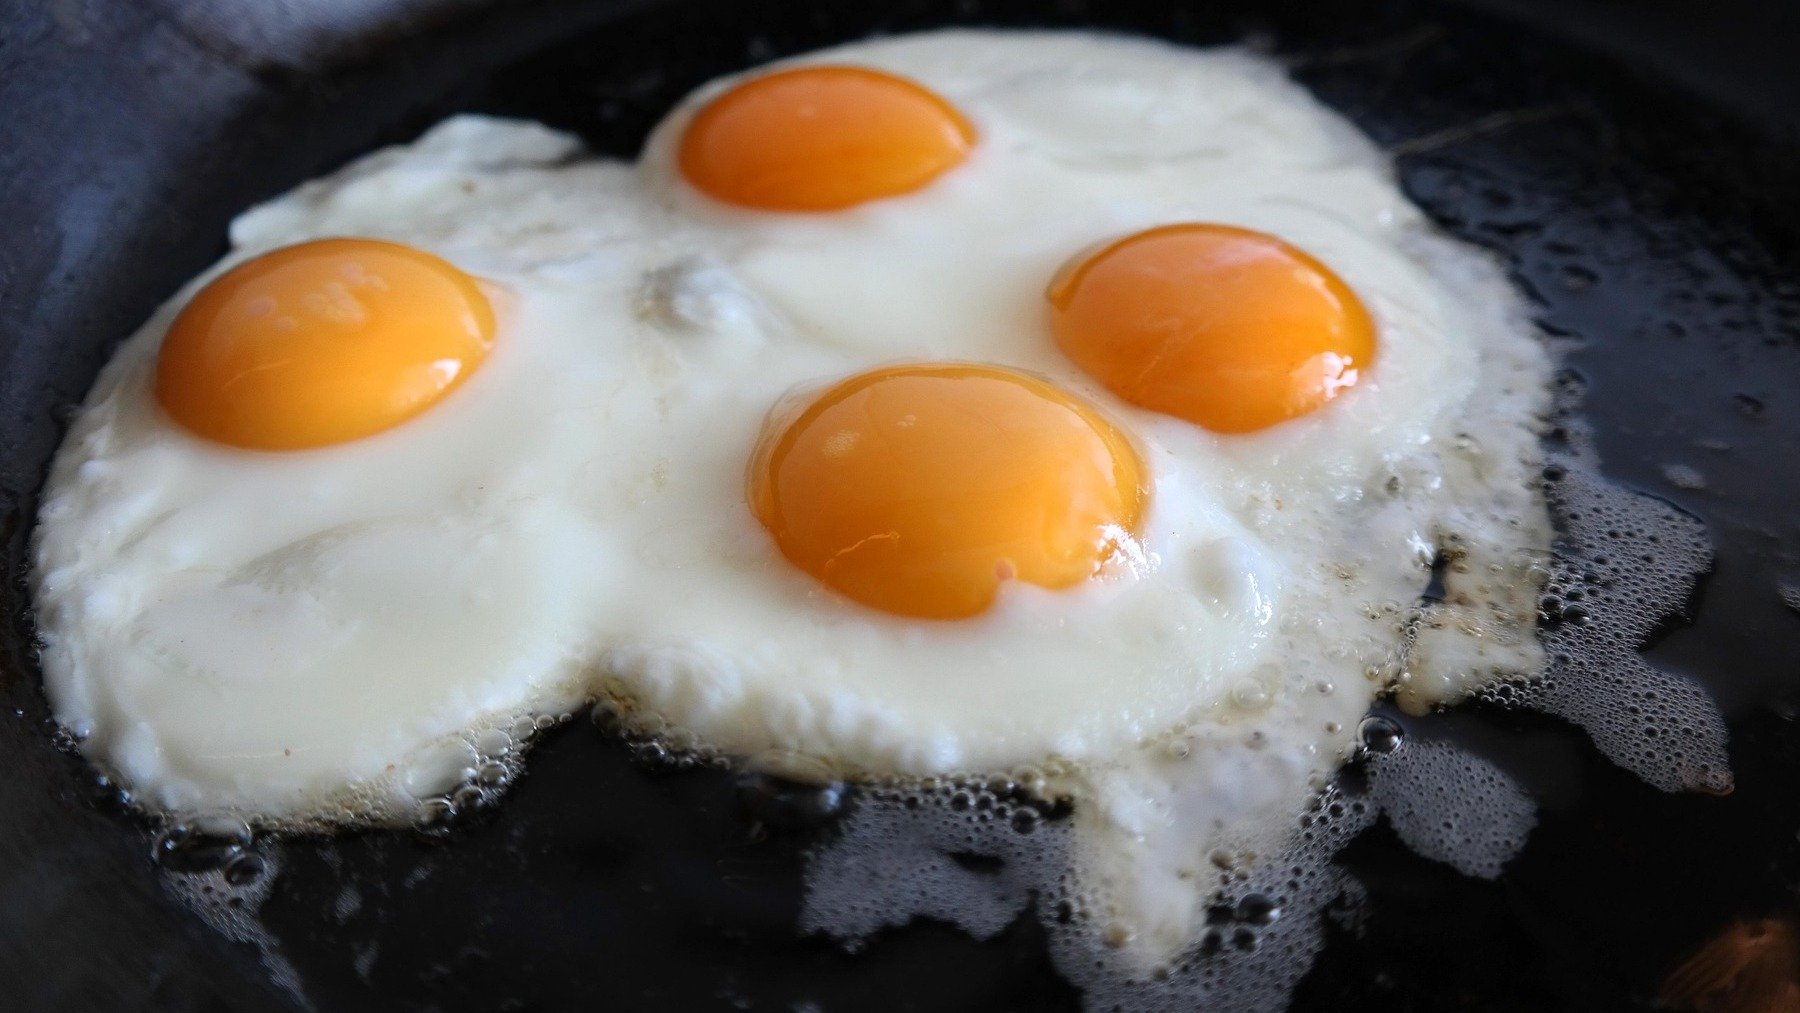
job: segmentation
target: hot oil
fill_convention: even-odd
[[[977,938],[989,937],[1019,917],[1036,917],[1044,927],[1058,969],[1081,988],[1090,1008],[1259,1010],[1284,1007],[1322,949],[1330,926],[1355,926],[1367,913],[1359,882],[1336,862],[1339,853],[1379,821],[1412,853],[1476,880],[1494,880],[1526,844],[1537,821],[1536,802],[1514,779],[1487,759],[1451,740],[1410,738],[1393,716],[1371,715],[1358,730],[1361,745],[1350,766],[1314,799],[1277,855],[1215,855],[1218,873],[1204,927],[1192,945],[1148,968],[1129,953],[1136,941],[1106,914],[1107,897],[1082,880],[1069,822],[1033,823],[1030,837],[1008,833],[1008,804],[977,784],[867,794],[865,803],[843,823],[840,838],[811,856],[802,924],[858,947],[875,933],[925,918],[951,921]],[[1482,694],[1491,704],[1549,712],[1584,729],[1602,752],[1658,789],[1729,793],[1731,784],[1722,719],[1707,694],[1685,678],[1653,670],[1635,653],[1646,632],[1678,610],[1712,558],[1699,522],[1669,505],[1601,479],[1581,429],[1579,392],[1566,385],[1550,425],[1554,441],[1544,479],[1559,534],[1544,593],[1540,632],[1550,657],[1546,670],[1534,678],[1491,685]]]

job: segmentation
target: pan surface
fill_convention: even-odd
[[[33,666],[29,612],[19,584],[36,492],[66,416],[113,345],[181,282],[223,252],[223,224],[240,208],[460,109],[528,116],[580,132],[598,152],[627,156],[676,97],[717,73],[847,38],[948,23],[1093,25],[1205,44],[1255,38],[1292,62],[1300,79],[1395,152],[1407,192],[1452,232],[1498,251],[1536,301],[1545,329],[1581,341],[1565,365],[1585,397],[1605,473],[1702,518],[1718,558],[1692,603],[1645,648],[1651,660],[1709,689],[1728,719],[1736,791],[1728,797],[1663,794],[1607,762],[1575,727],[1531,713],[1474,705],[1403,723],[1410,737],[1451,739],[1504,769],[1538,799],[1538,827],[1499,880],[1472,880],[1411,853],[1380,825],[1339,856],[1367,893],[1354,927],[1339,927],[1293,998],[1298,1009],[1648,1009],[1669,971],[1736,919],[1800,915],[1800,393],[1800,73],[1770,54],[1800,39],[1800,20],[1783,6],[1725,5],[1746,19],[1715,37],[1686,32],[1672,5],[1649,5],[1625,28],[1608,4],[1493,3],[1504,15],[1424,0],[1381,3],[903,2],[886,4],[577,2],[291,5],[162,3],[40,4],[0,21],[0,231],[0,527],[8,576],[0,689],[0,973],[13,1008],[327,1009],[798,1008],[1076,1009],[1029,916],[985,941],[930,921],[886,932],[856,952],[797,930],[805,858],[858,797],[783,797],[725,771],[657,766],[616,736],[578,721],[544,734],[504,803],[437,835],[392,832],[255,844],[272,869],[256,916],[218,932],[173,899],[153,857],[154,826],[119,808],[78,759],[56,748]],[[1565,33],[1543,12],[1573,11]]]

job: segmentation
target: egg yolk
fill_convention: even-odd
[[[900,616],[949,619],[976,615],[990,607],[1003,581],[1018,579],[1047,588],[1064,588],[1094,576],[1103,562],[1133,538],[1146,498],[1139,459],[1127,439],[1091,406],[1043,380],[1001,368],[964,364],[921,364],[890,367],[854,376],[829,389],[787,420],[771,419],[749,469],[747,496],[753,510],[790,562],[856,602]]]
[[[1048,287],[1052,335],[1067,356],[1122,400],[1228,434],[1257,430],[1314,411],[1355,384],[1375,358],[1373,321],[1353,291],[1323,263],[1274,236],[1241,228],[1210,224],[1180,224],[1137,233],[1068,263]]]
[[[166,335],[157,363],[154,392],[174,420],[202,437],[240,448],[267,450],[312,448],[357,439],[388,429],[430,407],[467,378],[489,352],[496,316],[477,281],[437,256],[400,244],[366,239],[340,238],[308,242],[276,250],[239,264],[207,285],[183,308]]]
[[[957,110],[938,95],[909,80],[870,69],[815,65],[753,77],[719,96],[699,111],[682,136],[678,157],[681,172],[691,185],[721,202],[764,210],[807,212],[830,211],[917,190],[963,161],[975,141],[975,130]]]

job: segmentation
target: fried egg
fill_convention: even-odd
[[[463,115],[238,217],[229,256],[178,294],[121,347],[83,406],[54,465],[37,528],[34,589],[47,692],[81,749],[156,809],[306,820],[402,819],[459,778],[519,721],[605,699],[663,735],[769,769],[880,778],[1007,770],[1076,800],[1084,872],[1133,934],[1169,949],[1190,936],[1207,855],[1280,833],[1350,749],[1356,722],[1381,692],[1424,706],[1538,665],[1531,606],[1551,532],[1533,477],[1549,362],[1495,264],[1438,233],[1395,187],[1390,165],[1371,143],[1260,56],[1090,34],[952,31],[845,46],[707,85],[669,112],[634,165],[585,155],[572,137],[526,122]],[[1446,563],[1444,603],[1418,610],[1433,560]]]

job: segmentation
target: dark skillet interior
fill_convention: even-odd
[[[1507,769],[1539,798],[1540,825],[1500,881],[1473,881],[1410,854],[1380,826],[1343,855],[1371,895],[1361,932],[1339,931],[1296,996],[1304,1009],[1598,1009],[1647,1007],[1662,977],[1691,950],[1736,917],[1794,913],[1800,878],[1800,617],[1782,604],[1782,581],[1800,586],[1800,394],[1800,164],[1792,144],[1800,77],[1776,57],[1800,36],[1787,5],[1726,4],[1717,37],[1685,32],[1669,5],[1648,5],[1621,39],[1668,63],[1634,65],[1497,17],[1434,2],[958,3],[630,3],[427,4],[399,17],[386,5],[343,30],[306,31],[301,5],[252,18],[229,3],[38,4],[0,17],[0,231],[0,523],[9,575],[19,578],[35,492],[63,420],[111,346],[177,285],[220,253],[229,214],[378,143],[405,139],[450,110],[477,109],[531,116],[582,132],[599,151],[626,156],[675,97],[710,76],[781,54],[873,32],[960,22],[1102,25],[1203,43],[1260,35],[1298,62],[1302,79],[1384,143],[1403,145],[1406,189],[1450,230],[1500,251],[1538,301],[1546,328],[1587,342],[1567,363],[1583,379],[1607,472],[1704,518],[1719,558],[1690,610],[1649,648],[1651,659],[1710,687],[1728,714],[1738,790],[1729,798],[1662,795],[1606,763],[1572,727],[1530,714],[1473,708],[1406,723],[1412,735],[1455,738]],[[1030,919],[983,943],[936,923],[886,933],[858,955],[795,932],[803,851],[831,822],[783,823],[728,773],[647,769],[616,739],[578,722],[545,737],[505,803],[435,841],[400,832],[292,842],[262,916],[318,1008],[825,1008],[1069,1008],[1078,998],[1056,977]],[[144,823],[97,800],[82,763],[52,747],[31,655],[29,614],[13,580],[0,681],[0,972],[12,1008],[268,1008],[292,1003],[267,985],[254,948],[216,936],[162,893]],[[1610,5],[1507,3],[1532,19],[1572,9],[1577,30],[1605,35]],[[1673,463],[1702,472],[1705,489],[1677,488],[1663,473]],[[1667,83],[1670,70],[1731,103],[1713,106]]]

